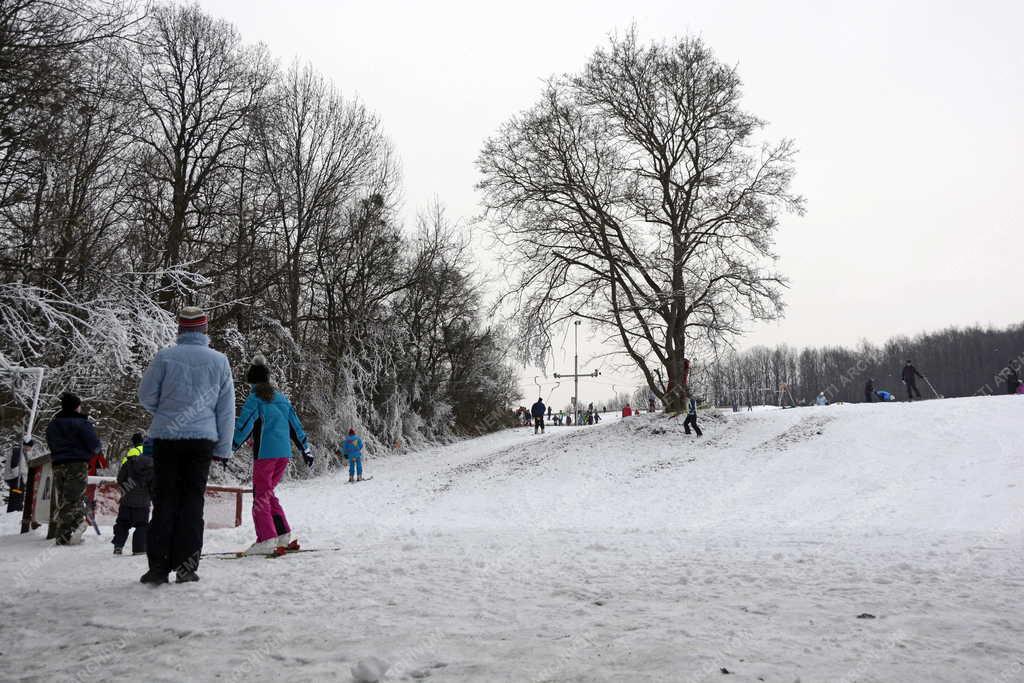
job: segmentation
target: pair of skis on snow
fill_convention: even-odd
[[[301,548],[278,553],[266,554],[247,554],[243,551],[235,551],[208,553],[204,554],[200,557],[227,560],[245,559],[251,557],[257,557],[267,559],[276,559],[290,555],[304,553],[327,552],[335,552],[343,549],[340,547],[328,547],[324,548]]]

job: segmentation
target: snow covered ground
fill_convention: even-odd
[[[523,428],[405,456],[368,460],[372,481],[349,486],[334,478],[285,484],[281,498],[303,545],[337,550],[266,559],[203,560],[200,583],[152,588],[137,584],[145,559],[110,555],[109,530],[78,548],[53,548],[39,535],[17,536],[11,514],[0,525],[0,680],[352,680],[353,669],[372,674],[373,656],[391,665],[385,680],[490,681],[1024,681],[1024,397],[990,397],[901,404],[844,405],[706,416],[703,440],[683,436],[681,421],[654,414],[607,422],[595,427],[549,429],[543,437]],[[253,538],[251,520],[240,529],[208,531],[206,551],[237,550]]]

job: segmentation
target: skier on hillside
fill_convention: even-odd
[[[207,315],[197,307],[186,307],[178,313],[178,336],[175,345],[159,351],[141,380],[138,392],[141,406],[153,416],[148,433],[153,442],[154,483],[152,492],[153,512],[147,540],[149,570],[139,579],[143,583],[154,585],[167,583],[170,571],[175,570],[178,583],[200,580],[197,573],[203,541],[205,492],[212,458],[227,459],[231,454],[231,437],[234,418],[235,396],[232,373],[227,357],[209,347]]]
[[[691,425],[693,428],[697,437],[702,437],[702,432],[697,423],[697,402],[691,395],[688,399],[687,404],[687,415],[684,421],[684,428],[685,434],[689,435]]]
[[[73,393],[66,393],[61,396],[61,408],[47,426],[46,435],[50,451],[53,472],[51,505],[56,507],[53,517],[55,521],[54,537],[57,545],[80,545],[85,528],[83,498],[85,494],[90,460],[101,451],[101,443],[88,416],[81,412],[81,399]]]
[[[5,464],[2,477],[7,485],[9,490],[8,495],[7,513],[22,511],[24,500],[24,488],[27,482],[28,474],[28,462],[34,442],[30,436],[26,435],[23,439],[21,445],[13,446]]]
[[[364,446],[364,442],[357,434],[354,428],[350,428],[347,435],[342,444],[342,452],[344,456],[348,461],[349,473],[349,482],[363,481],[362,450]]]
[[[1013,394],[1017,393],[1018,388],[1021,384],[1017,371],[1010,367],[1009,368],[1009,373],[1006,378],[1007,394]]]
[[[874,396],[874,382],[873,378],[869,378],[865,384],[864,391],[864,396],[865,402],[869,403],[873,402]]]
[[[912,401],[915,394],[919,398],[921,398],[921,394],[916,385],[916,377],[924,378],[913,365],[911,360],[907,360],[901,372],[901,377],[906,386],[907,391],[908,401]]]
[[[544,418],[547,410],[542,398],[538,398],[538,400],[531,408],[530,412],[534,421],[535,434],[537,434],[539,430],[543,434],[545,425]]]
[[[283,478],[292,455],[291,441],[299,448],[308,467],[312,467],[314,459],[300,421],[287,397],[271,384],[269,370],[263,355],[256,355],[245,379],[252,387],[236,422],[232,444],[235,451],[252,435],[253,453],[253,496],[252,513],[257,539],[244,553],[251,555],[271,555],[299,549],[298,542],[291,539],[291,530],[280,502],[275,494],[275,488]]]
[[[144,554],[147,549],[147,540],[154,473],[151,442],[147,448],[141,433],[132,434],[132,445],[122,460],[117,476],[117,480],[123,490],[114,527],[113,546],[115,555],[121,555],[130,530],[134,528],[132,539],[132,555]]]

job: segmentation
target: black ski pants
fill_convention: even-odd
[[[150,569],[160,572],[197,569],[203,544],[205,491],[214,447],[214,441],[198,439],[166,440],[155,439],[154,444],[153,515],[149,528],[147,553]]]
[[[915,394],[919,398],[921,398],[921,394],[916,385],[916,379],[912,379],[906,382],[906,386],[907,390],[908,400],[912,400]]]
[[[141,507],[122,505],[119,509],[114,528],[113,545],[117,548],[121,548],[125,545],[130,530],[134,528],[132,539],[132,554],[147,552],[147,540],[149,521],[149,506]]]
[[[539,431],[544,434],[544,427],[545,425],[543,417],[534,417],[534,422],[535,434]]]
[[[684,421],[684,429],[686,434],[691,434],[690,427],[692,426],[697,436],[702,436],[702,432],[697,423],[697,419],[696,415],[688,414]]]

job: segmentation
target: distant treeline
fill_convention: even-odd
[[[733,354],[708,368],[701,376],[708,400],[722,406],[738,403],[780,403],[780,386],[786,385],[795,403],[812,403],[820,391],[831,401],[863,401],[865,381],[873,378],[875,388],[893,392],[900,399],[906,397],[899,373],[906,360],[912,360],[916,368],[927,377],[938,393],[950,397],[1005,393],[1006,377],[1011,369],[1019,373],[1024,362],[1024,322],[1003,329],[953,328],[911,337],[893,337],[880,347],[863,341],[857,348],[827,347],[799,349],[785,345],[773,348],[759,347]],[[932,392],[924,381],[919,386],[927,397]],[[791,402],[788,393],[783,402]]]

